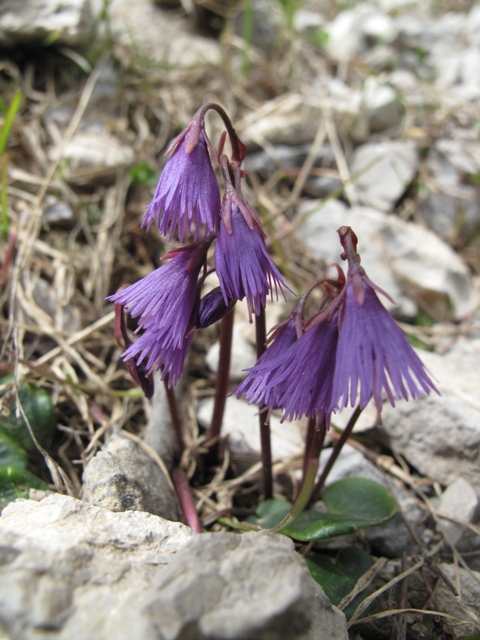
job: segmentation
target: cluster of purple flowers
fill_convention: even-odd
[[[245,174],[241,168],[245,151],[224,111],[217,105],[209,104],[202,107],[179,136],[173,140],[167,152],[172,154],[161,175],[152,201],[147,210],[142,225],[148,231],[154,222],[169,241],[176,237],[182,246],[167,253],[162,259],[170,260],[145,278],[107,298],[139,320],[138,329],[142,334],[134,343],[130,342],[123,324],[122,334],[126,347],[123,357],[135,378],[146,389],[151,388],[150,373],[158,369],[171,386],[179,379],[196,329],[208,326],[226,315],[238,300],[247,300],[250,319],[266,305],[267,296],[284,292],[285,282],[267,252],[265,237],[259,217],[243,196],[240,183]],[[395,322],[379,300],[377,292],[387,295],[370,281],[360,264],[356,236],[349,227],[341,227],[339,233],[344,252],[341,257],[349,262],[346,279],[339,265],[337,281],[321,281],[330,300],[306,322],[303,318],[305,303],[311,288],[289,318],[275,328],[268,348],[235,392],[238,397],[244,395],[252,403],[283,411],[284,418],[293,419],[304,416],[329,423],[332,414],[350,405],[363,409],[373,396],[379,415],[384,392],[393,406],[396,398],[416,397],[436,390],[426,370]],[[216,152],[205,131],[204,118],[208,109],[214,109],[224,120],[232,148],[231,159],[223,154],[224,135]],[[202,297],[201,292],[207,272],[207,255],[212,244],[214,248],[214,263],[220,286]],[[220,168],[224,183],[223,199],[212,163],[212,157]],[[192,244],[184,244],[191,237]]]
[[[335,287],[328,283],[328,291],[334,298],[307,322],[302,321],[305,297],[289,319],[274,330],[272,343],[236,390],[237,397],[244,395],[251,402],[274,409],[283,409],[283,418],[292,419],[307,416],[318,421],[325,419],[328,426],[332,414],[350,405],[363,409],[373,396],[379,417],[382,407],[382,396],[384,392],[393,407],[395,399],[415,397],[437,391],[422,363],[395,322],[377,296],[377,292],[387,295],[371,282],[360,264],[360,257],[356,251],[357,239],[350,227],[341,227],[338,231],[344,251],[341,258],[348,260],[348,273],[346,279],[338,266],[341,276]]]
[[[266,305],[267,296],[283,292],[284,280],[268,254],[263,230],[258,216],[243,197],[240,185],[244,172],[240,169],[245,150],[219,105],[206,105],[198,111],[182,133],[173,140],[166,153],[173,152],[160,177],[153,199],[146,212],[142,224],[148,231],[156,219],[159,230],[169,241],[176,237],[182,245],[193,236],[193,243],[174,250],[162,257],[169,261],[146,277],[107,298],[139,319],[138,330],[143,330],[142,335],[126,349],[122,357],[131,365],[133,360],[144,376],[161,369],[162,380],[167,377],[170,385],[175,384],[181,373],[196,328],[203,328],[218,320],[230,310],[237,300],[247,300],[250,318]],[[222,152],[224,136],[217,153],[205,133],[204,117],[207,109],[214,109],[224,118],[233,151],[230,161]],[[214,261],[221,287],[201,298],[201,290],[207,271],[207,252],[215,241]],[[211,157],[221,166],[225,187],[225,194],[221,202],[219,185],[212,165]]]

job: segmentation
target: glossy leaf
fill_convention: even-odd
[[[30,488],[44,489],[48,489],[48,485],[39,478],[27,470],[11,466],[0,467],[0,509],[4,508],[8,503],[18,498],[28,498]]]
[[[332,604],[338,605],[342,599],[350,593],[358,580],[374,563],[374,558],[368,553],[357,547],[350,547],[340,551],[335,561],[329,556],[322,554],[311,554],[306,560],[307,565],[314,579],[322,588]],[[356,607],[364,597],[361,591],[345,610],[347,618],[355,611]]]
[[[256,511],[256,515],[248,518],[249,521],[254,522],[262,528],[266,529],[271,528],[278,524],[288,513],[293,505],[289,502],[284,500],[279,500],[269,499],[259,505]]]
[[[329,486],[324,492],[323,501],[328,511],[324,513],[317,511],[305,511],[291,524],[282,529],[282,533],[301,541],[313,541],[353,533],[364,527],[379,524],[389,519],[395,512],[397,508],[397,503],[391,494],[383,485],[364,478],[346,478]]]
[[[19,390],[20,402],[34,434],[41,445],[46,447],[50,445],[56,425],[55,409],[48,393],[44,390],[28,383],[24,383]],[[35,446],[23,417],[17,414],[16,400],[14,400],[9,408],[10,414],[0,419],[0,430],[19,443],[27,451],[35,450]]]
[[[27,467],[28,458],[27,454],[20,444],[12,438],[6,433],[0,430],[0,467],[6,467],[10,466],[14,467],[23,468]]]

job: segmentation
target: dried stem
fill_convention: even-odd
[[[187,477],[184,472],[180,467],[176,467],[172,473],[172,479],[174,483],[176,491],[185,519],[187,525],[196,533],[201,533],[202,529],[195,506]]]
[[[264,498],[267,500],[273,497],[272,459],[271,446],[270,423],[267,406],[261,406],[259,413],[259,420],[261,444],[262,469],[263,479]],[[262,307],[259,314],[255,318],[256,344],[256,349],[257,361],[266,350],[266,321],[264,308]]]
[[[220,349],[215,398],[214,407],[209,435],[209,440],[217,440],[220,435],[224,412],[229,385],[229,375],[233,332],[234,314],[234,308],[223,317],[221,322]]]

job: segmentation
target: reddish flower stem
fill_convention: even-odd
[[[182,422],[179,413],[176,397],[174,389],[169,387],[168,380],[168,374],[163,381],[164,384],[170,413],[179,455],[181,455],[185,448],[185,444],[182,431]]]
[[[264,500],[271,499],[273,495],[272,461],[271,444],[270,420],[269,420],[267,407],[261,406],[259,413],[259,419],[261,446],[262,470],[263,478]],[[256,347],[257,361],[266,350],[266,321],[264,308],[262,307],[259,314],[255,318]]]
[[[313,490],[310,502],[312,503],[319,499],[320,495],[330,471],[339,455],[342,448],[349,437],[361,413],[360,407],[356,407],[348,423],[335,444],[329,459],[324,469]]]
[[[176,491],[185,519],[186,524],[196,533],[201,533],[202,529],[195,506],[189,484],[185,473],[180,467],[176,467],[172,473],[172,478]]]
[[[224,109],[219,105],[215,103],[205,103],[196,113],[194,118],[199,118],[202,122],[208,110],[213,110],[222,118],[229,137],[232,150],[232,160],[240,165],[244,158],[245,154],[245,147],[239,139],[228,115]]]
[[[229,385],[229,377],[233,331],[234,315],[234,308],[221,319],[220,349],[215,398],[212,419],[209,434],[209,440],[217,440],[220,435],[224,412]]]

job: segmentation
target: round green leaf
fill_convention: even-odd
[[[268,499],[259,505],[256,510],[256,515],[248,518],[248,520],[257,524],[262,528],[272,528],[282,521],[284,517],[288,514],[292,506],[290,502],[283,500]]]
[[[322,588],[332,604],[338,605],[342,599],[350,593],[358,580],[374,563],[374,558],[368,553],[357,547],[349,547],[340,551],[335,561],[330,557],[323,554],[312,554],[306,559],[306,563],[314,579]],[[363,597],[360,592],[345,611],[347,618],[351,615],[360,601]]]
[[[324,491],[323,500],[329,512],[305,511],[291,524],[282,529],[282,533],[301,541],[312,541],[353,533],[364,527],[379,524],[389,519],[395,512],[398,504],[388,490],[382,484],[363,478],[346,478],[333,484]]]
[[[21,468],[25,468],[28,462],[28,458],[27,454],[20,444],[12,438],[6,433],[0,430],[0,467],[7,467],[9,466]]]
[[[44,447],[50,446],[56,424],[55,409],[48,393],[45,390],[25,382],[19,389],[19,399],[32,430],[40,444]],[[15,400],[10,408],[10,414],[0,420],[0,430],[16,441],[26,450],[33,451],[36,447],[31,437],[27,426],[22,416],[17,417],[17,404]]]
[[[2,509],[10,502],[18,498],[28,498],[30,488],[34,488],[46,490],[48,486],[45,482],[27,470],[11,466],[0,467],[0,509]]]

